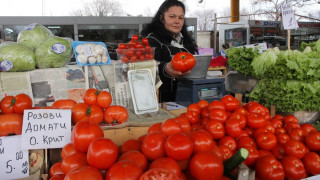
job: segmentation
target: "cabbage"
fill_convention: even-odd
[[[34,70],[36,66],[35,55],[33,51],[29,47],[16,43],[7,43],[9,44],[4,44],[0,46],[0,63],[2,71],[8,71],[12,72],[23,71]],[[7,68],[8,66],[12,66],[12,68]]]
[[[65,38],[54,36],[50,36],[37,47],[35,52],[37,67],[41,69],[46,68],[57,68],[65,66],[70,60],[73,54],[72,46],[72,42],[73,40],[69,38]]]
[[[17,40],[18,43],[29,47],[34,51],[37,46],[41,44],[44,40],[53,35],[51,31],[44,26],[36,23],[35,23],[28,25],[25,30],[21,31],[18,35]]]

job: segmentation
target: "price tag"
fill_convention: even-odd
[[[28,150],[21,150],[21,135],[18,135],[14,136],[0,137],[0,179],[13,179],[24,178],[29,176],[29,159]]]
[[[294,12],[292,8],[291,4],[288,3],[288,4],[285,3],[281,5],[282,16],[284,29],[295,29],[299,28],[299,27],[295,18]]]
[[[23,150],[32,149],[40,149],[61,148],[67,144],[71,142],[71,109],[66,110],[48,109],[35,109],[33,110],[25,110],[24,112],[22,132],[22,138],[21,147]]]

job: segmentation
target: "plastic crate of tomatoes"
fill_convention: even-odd
[[[117,52],[118,60],[120,60],[124,63],[137,62],[148,60],[153,60],[154,58],[154,48],[149,45],[148,43],[148,39],[146,38],[139,39],[139,36],[137,35],[132,35],[131,40],[127,43],[120,43],[116,51]]]

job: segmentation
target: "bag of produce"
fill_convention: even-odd
[[[35,52],[37,67],[41,69],[46,68],[56,68],[63,67],[68,63],[69,63],[73,54],[72,45],[73,40],[70,38],[66,38],[55,36],[50,36],[37,47]]]
[[[28,47],[17,43],[9,43],[7,44],[2,44],[0,47],[0,70],[3,71],[15,72],[22,71],[34,70],[36,66],[35,55],[31,48]]]
[[[18,43],[29,47],[34,51],[37,46],[41,44],[44,40],[53,35],[51,31],[49,29],[42,25],[35,23],[28,25],[27,27],[18,34],[17,41]]]

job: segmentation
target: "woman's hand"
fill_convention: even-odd
[[[179,78],[191,72],[191,71],[184,72],[176,71],[173,67],[170,61],[165,67],[165,72],[166,70],[167,74],[175,78]]]

